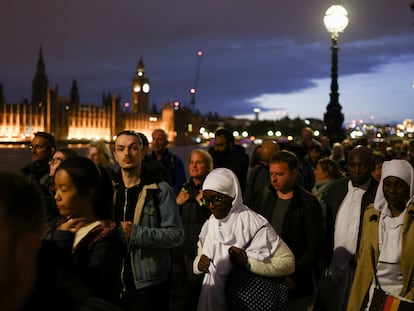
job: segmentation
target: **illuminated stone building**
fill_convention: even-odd
[[[51,89],[46,72],[42,49],[40,49],[36,70],[33,80],[31,102],[26,101],[22,103],[7,103],[3,98],[3,92],[1,88],[0,105],[0,141],[30,141],[36,131],[45,131],[54,134],[57,140],[66,142],[75,141],[101,140],[112,141],[117,132],[126,129],[142,132],[150,138],[153,130],[157,128],[162,128],[167,131],[172,143],[177,135],[174,126],[174,110],[172,104],[164,104],[160,114],[153,114],[149,113],[150,82],[146,74],[144,64],[141,57],[138,63],[131,87],[132,93],[132,109],[124,109],[119,95],[111,94],[103,94],[101,105],[80,103],[77,82],[73,81],[69,98],[59,96],[58,87]]]

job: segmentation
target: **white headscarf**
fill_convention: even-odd
[[[234,174],[231,170],[224,168],[219,168],[210,172],[207,176],[203,184],[203,190],[211,190],[227,195],[232,198],[235,198],[237,190],[240,189],[238,179],[234,179]],[[237,183],[237,185],[234,184]]]
[[[381,179],[379,185],[377,189],[376,195],[374,203],[375,208],[381,211],[387,206],[383,191],[383,180],[388,177],[391,176],[397,177],[405,181],[409,185],[410,189],[410,200],[408,200],[407,205],[413,199],[414,191],[414,171],[412,165],[408,161],[401,159],[394,159],[389,161],[385,161],[382,166]]]

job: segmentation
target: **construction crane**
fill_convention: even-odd
[[[195,77],[193,87],[190,88],[191,99],[190,103],[190,107],[192,111],[195,111],[196,97],[197,90],[199,78],[200,69],[200,65],[203,54],[204,53],[200,50],[198,50],[197,53],[197,64]]]

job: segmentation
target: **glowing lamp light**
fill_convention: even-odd
[[[344,30],[347,26],[349,22],[348,13],[346,9],[342,6],[338,4],[335,4],[330,7],[329,7],[325,13],[325,15],[323,21],[326,28],[332,35],[333,37],[337,37],[339,32],[343,32]]]
[[[195,88],[191,88],[190,91],[191,94],[196,94],[196,89]]]

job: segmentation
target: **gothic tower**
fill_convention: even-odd
[[[40,111],[43,106],[43,110],[46,108],[49,89],[49,81],[45,70],[45,66],[42,53],[42,48],[40,48],[38,61],[37,64],[37,69],[34,77],[32,83],[32,99],[31,104],[35,111]]]
[[[145,71],[145,67],[142,60],[141,56],[137,67],[136,74],[132,81],[132,112],[137,113],[143,114],[147,114],[149,110],[149,102],[150,84],[149,80],[146,75]]]
[[[73,80],[71,89],[70,98],[70,103],[72,108],[78,107],[80,103],[80,98],[78,89],[77,82],[76,80]]]

